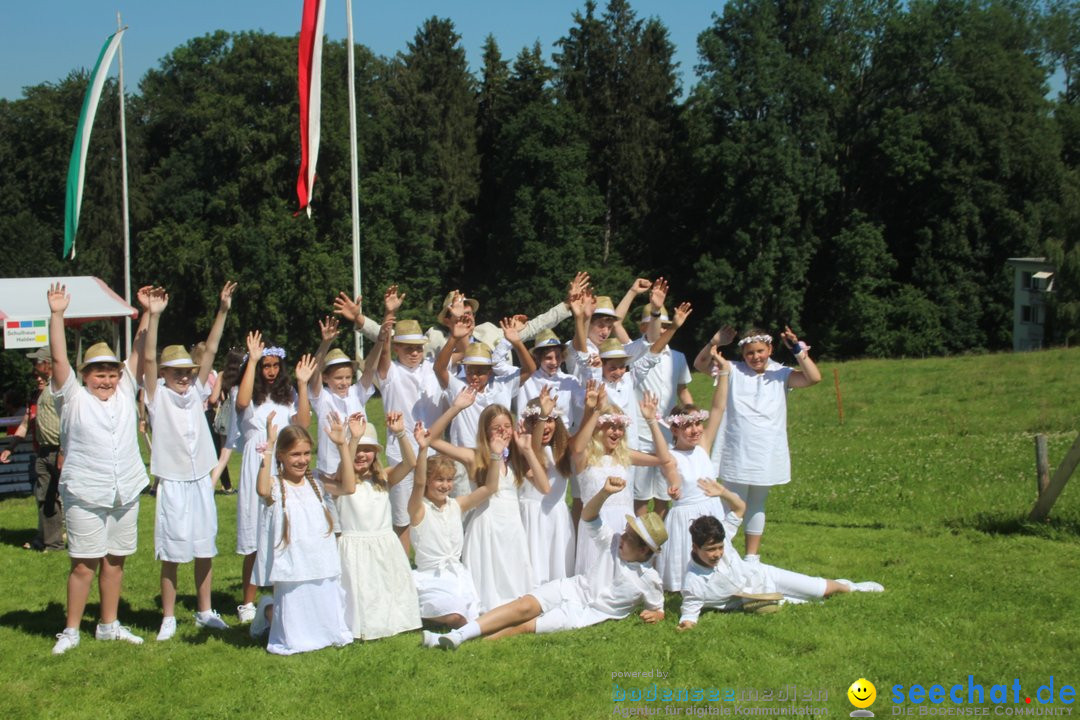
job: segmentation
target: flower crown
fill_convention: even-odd
[[[772,337],[769,335],[753,335],[742,338],[738,342],[738,347],[740,348],[749,343],[759,342],[771,345],[772,343]]]
[[[611,414],[610,413],[600,415],[597,422],[601,425],[616,425],[625,427],[630,425],[631,421],[630,417],[624,414]]]
[[[565,413],[562,408],[554,407],[548,418],[542,418],[542,409],[537,405],[528,405],[521,411],[520,415],[522,419],[530,419],[532,418],[545,419],[557,417],[563,417]]]
[[[687,425],[706,421],[710,413],[706,410],[696,410],[691,412],[674,415],[670,415],[665,419],[669,427],[679,427],[683,425]]]
[[[270,356],[278,357],[283,360],[286,358],[286,352],[283,348],[276,346],[271,346],[263,349],[261,356],[264,358]],[[245,353],[242,359],[242,363],[246,363],[249,358],[249,353]]]

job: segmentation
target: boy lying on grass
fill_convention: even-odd
[[[621,533],[616,533],[600,521],[600,510],[608,498],[624,489],[626,480],[616,477],[608,477],[603,488],[584,506],[581,521],[588,535],[602,550],[601,556],[588,573],[550,581],[539,586],[535,591],[483,614],[476,620],[446,634],[424,632],[424,646],[455,650],[462,642],[482,636],[505,637],[521,633],[542,633],[581,628],[608,620],[627,618],[642,602],[646,608],[639,615],[648,624],[663,620],[663,594],[659,574],[647,564],[668,538],[664,523],[655,512],[641,517],[626,516],[627,524]]]
[[[722,498],[730,509],[722,522],[712,515],[701,516],[690,524],[692,550],[682,587],[683,602],[678,630],[686,630],[695,626],[703,609],[735,610],[761,606],[761,600],[799,603],[847,592],[881,592],[885,589],[876,582],[853,583],[849,580],[831,580],[809,576],[761,563],[748,562],[739,556],[730,542],[737,532],[746,510],[746,503],[735,493],[715,481],[701,480],[697,483],[707,495]]]

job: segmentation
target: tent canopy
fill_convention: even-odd
[[[65,313],[65,325],[76,326],[99,320],[117,321],[125,317],[138,318],[138,311],[128,304],[99,278],[91,276],[70,276],[72,277],[6,278],[0,280],[0,320],[13,319],[48,318],[50,314],[47,299],[47,290],[54,281],[65,285],[72,301]]]

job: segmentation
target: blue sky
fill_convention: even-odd
[[[73,69],[92,66],[105,38],[115,30],[118,9],[129,28],[123,44],[125,82],[131,92],[146,70],[157,66],[159,59],[186,40],[216,30],[260,30],[286,36],[298,32],[302,0],[186,0],[178,3],[159,0],[38,0],[5,5],[0,37],[0,98],[15,99],[21,96],[22,87],[62,79]],[[353,0],[354,39],[384,56],[403,50],[423,20],[433,15],[451,18],[459,31],[471,68],[479,68],[482,43],[489,32],[494,35],[505,57],[511,59],[523,47],[539,40],[549,58],[555,41],[571,27],[573,11],[583,9],[585,0],[401,0]],[[686,88],[693,83],[697,35],[711,24],[713,12],[721,12],[724,0],[630,0],[639,17],[659,17],[669,29]],[[325,32],[332,39],[345,38],[345,0],[328,0]],[[600,11],[607,0],[598,0]]]

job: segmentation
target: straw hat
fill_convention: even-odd
[[[596,306],[593,312],[593,316],[606,316],[617,317],[615,312],[613,303],[611,297],[607,296],[596,296]]]
[[[641,324],[648,324],[654,319],[652,315],[654,307],[650,302],[642,308]],[[672,323],[667,308],[662,306],[660,310],[660,315],[656,319],[660,320],[662,324],[666,324],[670,325]]]
[[[181,345],[171,345],[163,348],[158,365],[161,368],[194,369],[200,367],[193,360],[187,350]]]
[[[396,322],[392,343],[415,344],[423,345],[427,343],[427,339],[422,330],[418,320],[404,319]]]
[[[662,545],[669,537],[664,522],[656,512],[650,512],[643,516],[639,517],[628,514],[625,516],[630,529],[644,541],[649,548],[655,552],[659,552]]]
[[[355,364],[353,360],[341,350],[337,348],[333,348],[327,355],[324,362],[324,371],[328,370],[332,365],[344,364],[348,363],[355,368]]]
[[[91,364],[100,363],[107,363],[120,365],[122,361],[116,357],[109,345],[104,342],[100,342],[93,345],[85,352],[83,362],[78,366],[78,371],[81,372]]]
[[[733,596],[741,601],[739,609],[745,612],[757,614],[769,614],[777,612],[780,608],[783,595],[779,593],[737,593]]]
[[[473,342],[468,345],[464,356],[460,363],[464,365],[483,366],[493,366],[492,355],[492,351],[486,344],[479,342]]]
[[[548,328],[535,335],[532,351],[543,350],[550,348],[561,348],[563,344],[554,332]]]
[[[47,345],[42,347],[38,348],[32,352],[26,354],[26,357],[33,362],[52,362],[52,357],[50,348]]]
[[[608,338],[601,343],[598,349],[600,359],[625,359],[629,357],[622,343],[616,338]]]
[[[373,424],[369,422],[365,426],[364,431],[359,440],[358,447],[372,446],[378,448],[379,452],[383,450],[383,446],[379,441]]]
[[[442,304],[442,307],[438,316],[438,320],[442,322],[446,320],[449,314],[449,308],[453,300],[455,293],[452,291],[447,294]],[[479,304],[477,300],[470,298],[465,298],[464,300],[465,304],[472,308],[474,315],[478,312]]]

